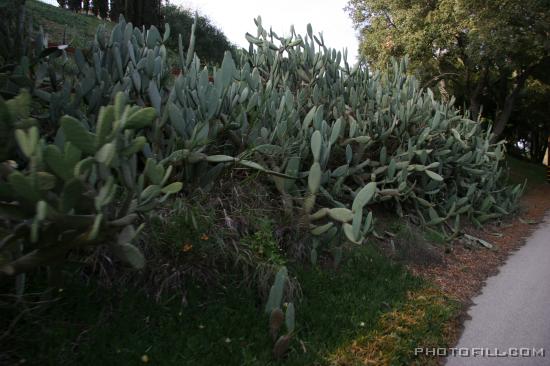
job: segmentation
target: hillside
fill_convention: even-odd
[[[91,15],[78,14],[37,0],[27,0],[27,8],[31,14],[34,27],[42,26],[45,32],[48,36],[50,42],[61,43],[65,32],[67,41],[73,46],[78,47],[83,47],[94,38],[97,27],[101,24],[106,24],[108,28],[112,27],[110,22],[99,19]]]
[[[103,23],[110,32],[115,23],[97,18],[95,16],[72,12],[37,0],[27,0],[27,8],[31,14],[33,22],[33,26],[37,29],[42,26],[50,42],[57,43],[62,43],[64,34],[66,31],[66,40],[73,47],[84,47],[93,40],[98,26]],[[226,51],[236,48],[227,39],[224,33],[214,25],[206,15],[199,15],[196,33],[197,37],[195,45],[195,51],[201,60],[220,64]],[[178,34],[182,34],[184,50],[189,46],[189,36],[193,22],[193,12],[181,6],[171,5],[165,8],[165,21],[170,24],[172,36],[167,44],[170,63],[177,63]]]

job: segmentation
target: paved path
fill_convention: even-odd
[[[470,357],[448,357],[446,366],[493,366],[519,365],[532,366],[550,366],[550,214],[519,251],[510,256],[497,275],[488,279],[482,293],[473,299],[474,304],[468,312],[472,319],[465,321],[465,329],[456,348],[472,348],[476,347],[487,348],[494,354],[496,346],[500,352],[508,352],[510,348],[545,349],[545,357],[472,357],[473,350],[470,350]]]

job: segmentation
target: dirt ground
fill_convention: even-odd
[[[499,223],[486,225],[482,230],[471,227],[466,228],[465,232],[475,237],[481,238],[494,245],[494,249],[487,249],[483,247],[467,247],[459,242],[455,242],[450,253],[444,255],[443,263],[439,265],[427,266],[408,266],[412,272],[428,279],[440,286],[445,293],[461,301],[466,302],[480,290],[486,278],[491,275],[495,274],[498,268],[509,255],[513,251],[520,247],[544,216],[546,211],[550,209],[550,185],[537,186],[524,195],[521,201],[519,213],[515,214]]]
[[[464,304],[463,317],[471,303],[471,299],[479,293],[488,277],[497,273],[499,268],[511,253],[523,245],[526,239],[536,227],[550,208],[550,184],[543,184],[535,187],[525,193],[521,200],[519,212],[500,222],[487,225],[481,230],[468,226],[464,231],[468,234],[486,241],[493,245],[493,249],[488,249],[481,246],[467,246],[456,240],[453,245],[450,253],[444,254],[442,263],[428,266],[408,265],[410,271],[436,284],[449,296],[458,300]],[[456,324],[450,337],[455,345],[461,332],[461,324]],[[456,322],[461,323],[461,319]]]

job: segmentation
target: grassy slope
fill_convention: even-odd
[[[537,164],[523,160],[513,157],[509,157],[508,162],[510,169],[510,178],[513,183],[523,183],[527,178],[527,189],[533,188],[539,185],[545,184],[546,176],[546,167],[541,164]]]
[[[104,24],[110,28],[110,22],[101,20],[93,16],[89,16],[81,14],[77,14],[73,12],[35,0],[27,0],[27,7],[32,16],[33,22],[36,27],[42,26],[45,32],[48,36],[50,42],[61,43],[65,32],[66,32],[66,39],[69,44],[76,47],[83,47],[94,38],[97,28],[100,24]]]
[[[275,365],[271,355],[272,343],[268,335],[267,317],[262,314],[262,306],[254,292],[241,288],[230,288],[223,290],[195,288],[188,297],[189,305],[182,308],[177,300],[161,305],[145,298],[135,289],[113,291],[88,287],[76,281],[59,294],[58,304],[38,318],[25,317],[18,326],[9,346],[11,357],[42,365],[60,365],[137,364],[143,355],[147,355],[153,364],[168,365]],[[396,307],[406,299],[408,293],[421,287],[421,282],[407,274],[403,268],[392,264],[371,249],[365,248],[354,253],[339,270],[319,269],[302,270],[298,275],[304,292],[302,300],[297,306],[297,335],[293,341],[286,365],[327,365],[327,357],[338,349],[375,328],[380,315]],[[42,339],[37,343],[36,334]]]

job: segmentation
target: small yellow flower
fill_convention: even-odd
[[[182,247],[181,250],[184,252],[188,252],[192,250],[193,246],[193,245],[189,243],[185,243]]]
[[[141,361],[144,363],[148,363],[149,362],[149,358],[148,355],[142,355],[141,357]]]
[[[205,233],[201,235],[200,239],[204,241],[208,240],[209,238],[207,234]]]

